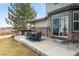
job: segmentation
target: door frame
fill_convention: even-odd
[[[54,35],[53,33],[53,36],[60,37],[68,38],[68,34],[67,36],[61,36],[60,33],[60,27],[59,29],[59,35]],[[60,17],[53,18],[51,19],[53,20],[57,18],[58,19],[59,18],[60,21],[62,18],[62,21],[64,17],[67,17],[69,19],[69,16],[64,16]],[[69,32],[67,28],[67,34]],[[60,22],[59,20],[59,24],[60,26]],[[53,32],[53,28],[52,26],[52,30]],[[69,24],[69,20],[68,21]],[[53,24],[53,23],[52,22],[52,24]],[[67,24],[67,26],[68,26],[68,25]]]

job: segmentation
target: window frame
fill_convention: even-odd
[[[74,23],[79,23],[79,19],[78,20],[74,19],[74,13],[79,13],[79,10],[73,10],[73,32],[79,32],[79,30],[75,30],[74,27]],[[79,18],[79,16],[77,17]],[[79,26],[79,25],[78,24],[78,26]]]
[[[54,18],[52,17],[52,22],[53,22],[54,19],[60,19],[60,20],[63,20],[64,17],[68,17],[69,18],[69,16],[56,17],[56,18]],[[58,37],[67,37],[68,38],[68,35],[66,36],[64,35],[62,36],[60,35],[60,28],[59,28],[59,35],[55,35],[53,34],[53,36],[58,36]],[[67,29],[67,34],[70,31]],[[60,24],[60,21],[59,21],[59,24]],[[53,31],[53,28],[52,28],[52,31]],[[69,23],[69,21],[68,22]],[[52,23],[53,24],[53,23]],[[52,33],[53,33],[53,32]]]

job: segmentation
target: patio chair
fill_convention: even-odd
[[[76,48],[78,48],[79,40],[75,39],[71,39],[66,41],[67,45],[67,49],[69,48],[70,42],[72,44],[76,44]]]
[[[41,32],[36,33],[38,34],[31,34],[30,39],[37,41],[40,41],[41,39]]]
[[[36,36],[36,40],[40,41],[41,39],[42,33],[40,32],[38,32]]]

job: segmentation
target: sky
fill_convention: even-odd
[[[8,25],[5,20],[5,18],[9,17],[8,16],[8,8],[9,4],[7,3],[0,3],[0,27],[10,27],[12,25]],[[46,16],[46,8],[45,4],[41,3],[32,3],[32,6],[35,10],[37,14],[36,18],[38,19]]]

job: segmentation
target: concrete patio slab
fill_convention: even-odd
[[[79,48],[75,48],[74,46],[74,49],[72,48],[67,49],[68,46],[66,45],[54,42],[53,41],[53,40],[47,37],[46,38],[45,40],[39,41],[32,41],[28,40],[25,36],[16,36],[15,39],[16,40],[26,45],[30,48],[32,49],[41,55],[54,56],[71,56],[75,55],[78,51],[79,53]]]

